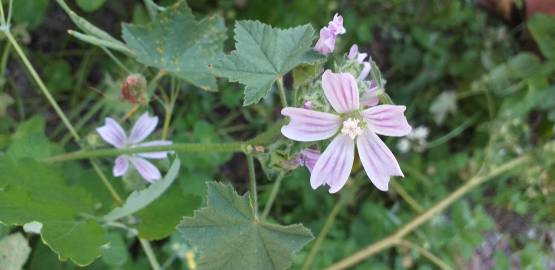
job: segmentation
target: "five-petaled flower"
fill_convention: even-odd
[[[335,47],[336,37],[347,32],[343,26],[343,19],[341,15],[335,13],[333,20],[329,22],[328,26],[324,27],[320,30],[320,36],[316,44],[314,49],[321,54],[327,55],[333,52]]]
[[[305,142],[324,140],[333,137],[334,138],[315,164],[311,174],[310,182],[313,189],[323,185],[330,186],[329,192],[334,193],[340,190],[346,183],[352,170],[355,154],[355,143],[362,164],[372,183],[379,189],[384,191],[388,190],[389,176],[403,176],[400,166],[392,153],[377,134],[389,136],[404,136],[410,133],[411,129],[404,114],[405,106],[387,105],[379,105],[364,109],[360,106],[358,89],[356,79],[349,73],[334,73],[327,69],[322,76],[322,87],[327,100],[336,113],[329,113],[300,108],[287,107],[282,110],[282,115],[290,117],[291,122],[282,128],[282,134],[289,139]]]
[[[158,117],[154,116],[152,117],[147,113],[143,113],[139,118],[132,128],[129,137],[125,132],[121,126],[112,118],[105,118],[105,125],[96,129],[98,133],[106,142],[119,149],[139,147],[171,145],[172,141],[159,140],[143,142],[155,129],[158,123]],[[153,164],[145,159],[163,159],[167,157],[168,151],[141,153],[127,155],[121,155],[116,158],[113,170],[113,174],[116,178],[122,176],[128,171],[130,163],[147,182],[152,182],[161,178],[161,173]]]

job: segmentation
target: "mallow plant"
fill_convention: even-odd
[[[137,238],[152,269],[163,269],[159,255],[149,242],[176,235],[194,251],[188,255],[189,267],[201,269],[289,269],[292,265],[296,254],[314,240],[313,233],[301,224],[276,224],[271,217],[273,203],[279,199],[280,182],[284,175],[303,165],[310,171],[310,177],[302,185],[304,189],[328,188],[329,196],[341,202],[361,188],[388,191],[393,177],[403,177],[403,170],[390,148],[383,140],[387,137],[404,137],[411,133],[411,121],[405,117],[406,106],[394,104],[386,90],[386,81],[373,59],[354,44],[346,51],[336,51],[336,41],[351,32],[343,26],[343,17],[338,13],[318,32],[309,24],[283,29],[252,20],[237,20],[233,26],[234,49],[224,53],[227,29],[220,14],[197,19],[184,0],[166,8],[145,0],[152,20],[144,25],[123,23],[121,39],[114,37],[78,15],[62,0],[56,0],[79,29],[67,32],[79,40],[101,48],[127,75],[122,85],[121,102],[133,105],[129,112],[97,119],[96,129],[90,134],[80,134],[36,71],[10,31],[10,10],[0,9],[1,29],[48,101],[73,138],[73,144],[62,149],[45,137],[43,130],[34,136],[22,136],[13,141],[9,149],[0,155],[0,221],[10,226],[23,226],[28,232],[40,234],[41,239],[62,260],[69,260],[82,267],[115,251],[116,241],[111,236],[114,230],[125,230],[130,237]],[[243,85],[243,106],[251,106],[264,100],[270,105],[274,96],[279,96],[281,115],[276,114],[274,123],[266,123],[267,131],[243,141],[199,143],[171,140],[173,111],[179,107],[179,87],[172,87],[170,96],[165,92],[166,80],[175,84],[184,84],[213,95],[226,81]],[[191,161],[178,158],[181,153],[239,153],[245,155],[249,190],[241,195],[232,184],[221,181],[206,182],[206,197],[202,201],[179,195],[169,203],[157,203],[169,197],[184,164]],[[506,171],[508,167],[490,169],[488,174],[472,180],[409,223],[398,232],[330,267],[334,269],[347,268],[378,251],[396,244],[406,235],[481,182]],[[279,176],[261,212],[258,198],[260,167],[277,172]],[[324,227],[301,262],[308,270],[338,212],[331,211]],[[80,174],[84,181],[100,181],[102,189],[92,189],[80,180],[71,181],[62,170],[65,165],[91,172],[90,177]],[[127,189],[115,187],[114,183],[135,177],[145,182],[140,185],[126,185]],[[507,166],[521,165],[530,160],[526,156],[509,162]],[[101,201],[98,191],[110,194],[112,202]],[[127,67],[122,56],[136,62],[137,67]],[[179,188],[186,190],[192,187],[185,181]],[[157,115],[161,108],[165,115]],[[187,213],[187,208],[198,208]],[[159,117],[165,120],[159,126]]]

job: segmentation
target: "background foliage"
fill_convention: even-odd
[[[250,139],[281,119],[279,98],[275,91],[276,80],[298,64],[318,61],[301,53],[310,47],[312,32],[326,24],[336,11],[344,15],[347,34],[337,40],[337,59],[355,42],[377,62],[387,82],[386,91],[396,103],[406,105],[409,122],[415,127],[426,126],[430,133],[423,142],[412,138],[408,152],[396,147],[398,140],[386,141],[396,154],[407,177],[393,181],[398,187],[385,194],[370,186],[365,177],[354,177],[360,183],[358,190],[332,197],[324,189],[311,190],[306,169],[299,168],[284,174],[282,186],[269,218],[272,223],[250,224],[251,215],[239,220],[254,235],[278,242],[291,233],[291,247],[281,250],[280,267],[302,268],[314,241],[301,248],[313,236],[302,228],[274,225],[302,223],[317,237],[330,213],[340,204],[337,215],[312,264],[312,269],[321,269],[390,234],[477,174],[553,141],[555,134],[555,18],[542,14],[511,24],[485,11],[473,0],[434,1],[391,0],[327,1],[299,0],[295,1],[201,0],[172,8],[179,15],[152,23],[142,0],[103,1],[67,1],[70,8],[97,27],[82,34],[111,40],[112,58],[101,48],[82,42],[83,36],[66,34],[68,29],[80,30],[79,21],[72,21],[55,0],[14,1],[12,31],[83,139],[77,143],[93,148],[102,145],[94,131],[105,116],[123,116],[134,107],[120,100],[120,84],[129,73],[143,73],[148,79],[148,100],[157,115],[174,114],[166,135],[175,141],[212,143]],[[19,269],[23,263],[27,269],[77,269],[79,265],[89,269],[150,269],[136,236],[153,241],[154,252],[167,269],[195,269],[215,262],[215,258],[198,258],[208,242],[194,225],[205,222],[198,215],[208,211],[216,221],[235,211],[248,212],[251,206],[226,184],[205,184],[214,180],[232,184],[242,195],[247,189],[248,172],[244,155],[223,153],[179,153],[179,174],[161,197],[152,194],[153,204],[133,210],[134,231],[121,228],[117,222],[107,225],[89,218],[109,213],[116,205],[86,161],[49,165],[33,161],[78,148],[40,92],[7,41],[3,36],[0,63],[0,174],[0,242],[0,269]],[[555,181],[554,155],[539,151],[533,162],[507,176],[499,176],[476,189],[405,238],[454,268],[487,269],[552,269],[555,265]],[[360,262],[354,269],[435,269],[439,265],[414,246],[400,244]],[[299,39],[298,46],[282,48],[268,64],[249,51],[260,44],[241,35],[253,28],[265,28],[269,33],[296,26],[288,31]],[[266,202],[279,171],[275,170],[274,156],[259,156],[259,201]],[[135,174],[123,180],[108,178],[122,195],[145,186]],[[256,81],[246,80],[233,64],[249,60],[255,70],[272,73]],[[243,84],[216,80],[203,61],[192,56],[218,57],[234,48],[238,49],[213,66],[215,74]],[[169,88],[177,99],[175,108],[163,107],[155,91]],[[222,195],[238,200],[223,213],[209,211]],[[208,36],[177,29],[170,26],[205,28]],[[42,223],[40,237],[33,226],[15,227],[35,221]],[[177,77],[159,79],[157,68],[161,68]],[[101,168],[111,177],[109,160],[101,160]],[[170,27],[167,32],[153,32],[151,27]],[[260,20],[263,24],[251,22],[234,23],[240,19]],[[285,76],[284,85],[292,86],[292,75]],[[258,245],[234,244],[259,251]],[[172,0],[156,2],[164,7],[172,4]],[[159,165],[168,170],[172,164],[168,162]],[[415,199],[411,203],[402,192]],[[190,234],[188,243],[181,235]],[[280,62],[286,56],[292,63]]]

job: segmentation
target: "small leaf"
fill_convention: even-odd
[[[160,13],[152,23],[144,25],[123,24],[123,38],[136,55],[136,60],[143,64],[168,71],[189,82],[205,90],[217,91],[217,85],[214,77],[209,71],[208,66],[211,61],[223,51],[223,43],[226,38],[226,31],[223,18],[218,15],[205,18],[199,21],[195,20],[191,10],[184,0]]]
[[[555,17],[550,15],[542,14],[537,14],[528,20],[528,27],[534,39],[537,43],[543,55],[548,59],[555,60]]]
[[[201,253],[198,263],[199,269],[285,269],[291,266],[294,255],[298,251],[313,238],[312,233],[300,224],[285,226],[267,223],[255,217],[253,207],[248,195],[239,196],[231,185],[211,182],[208,185],[207,206],[196,211],[193,217],[186,217],[178,228],[186,240]]]
[[[312,50],[311,45],[314,38],[314,29],[309,24],[289,29],[277,29],[257,21],[238,21],[235,25],[235,31],[236,50],[218,60],[213,66],[215,74],[225,77],[232,81],[239,82],[245,85],[244,95],[245,93],[244,106],[258,102],[269,93],[275,81],[300,64],[318,61],[323,59]]]
[[[21,270],[26,262],[31,251],[27,240],[21,233],[17,233],[8,236],[0,240],[0,266],[2,270]]]
[[[131,215],[144,208],[157,199],[168,189],[177,177],[180,167],[180,163],[179,159],[176,159],[163,179],[160,180],[152,184],[147,188],[143,190],[133,192],[127,199],[123,206],[116,208],[103,217],[104,221],[109,222]]]
[[[38,27],[42,23],[50,1],[48,0],[35,0],[31,1],[13,1],[13,16],[14,20],[18,23],[28,23],[30,29],[32,30]],[[1,1],[5,4],[7,2]]]

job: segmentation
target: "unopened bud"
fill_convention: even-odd
[[[133,104],[142,104],[146,103],[146,92],[147,86],[146,79],[142,75],[138,74],[131,74],[122,82],[121,89],[122,99]]]

